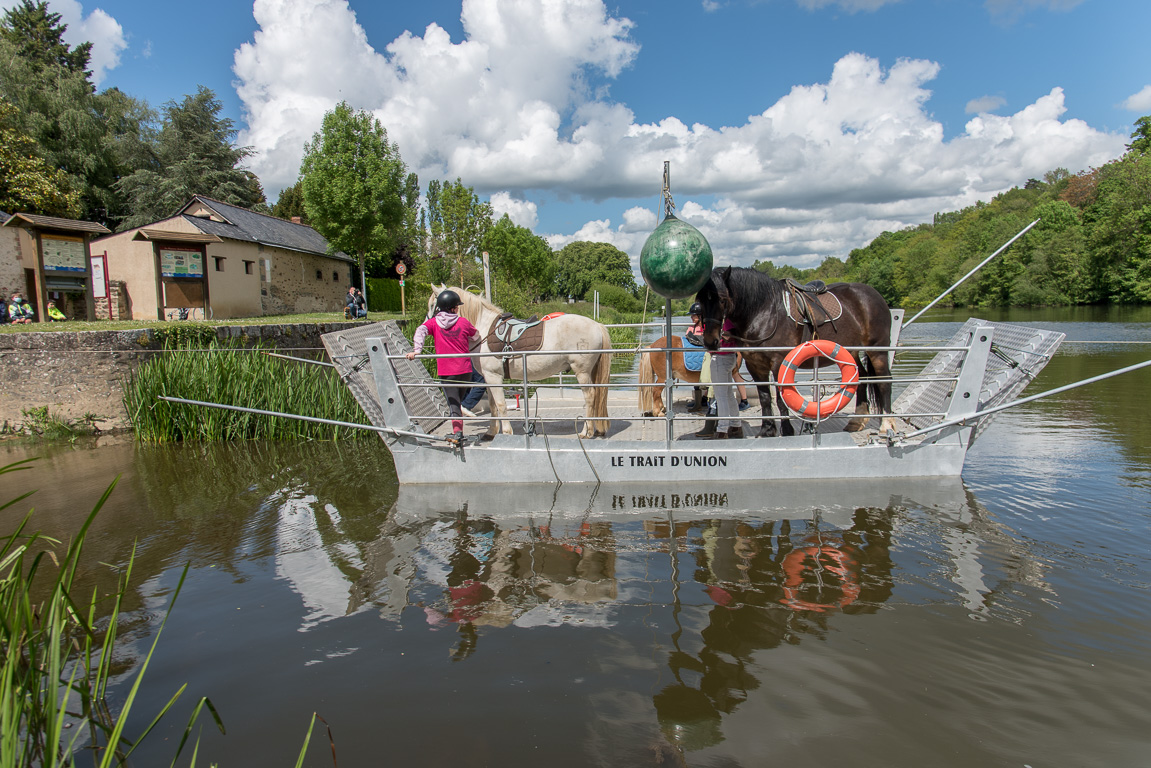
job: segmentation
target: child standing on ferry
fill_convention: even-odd
[[[446,290],[437,295],[435,316],[427,320],[416,329],[413,340],[413,351],[406,354],[406,359],[411,360],[422,351],[425,339],[431,333],[437,356],[437,372],[441,380],[452,384],[444,387],[452,423],[453,434],[452,438],[457,444],[463,439],[461,401],[463,396],[471,386],[472,360],[466,357],[443,357],[442,355],[468,353],[470,349],[469,339],[478,335],[478,330],[465,318],[458,315],[458,308],[463,302],[454,291]]]

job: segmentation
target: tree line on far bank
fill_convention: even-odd
[[[114,88],[97,93],[88,70],[90,44],[69,47],[61,38],[66,28],[42,0],[21,0],[0,18],[0,150],[0,209],[97,221],[119,231],[169,217],[194,194],[286,218],[297,216],[317,229],[335,249],[356,256],[363,276],[396,278],[399,263],[416,282],[483,286],[482,253],[489,252],[495,298],[506,309],[520,311],[546,300],[600,296],[601,303],[634,313],[644,306],[627,254],[607,243],[574,242],[555,252],[544,239],[504,216],[495,221],[491,205],[461,181],[432,180],[424,190],[377,119],[342,102],[325,116],[321,129],[306,146],[299,179],[270,207],[257,177],[243,166],[252,149],[233,145],[237,133],[214,93],[206,87],[156,110]],[[1103,167],[1075,174],[1061,168],[962,211],[936,214],[933,223],[882,234],[844,260],[832,256],[810,271],[758,261],[755,268],[777,277],[872,283],[893,306],[926,304],[1036,217],[1041,223],[950,297],[950,303],[969,305],[1017,305],[1151,302],[1151,116],[1139,118],[1127,154]]]
[[[949,296],[945,303],[966,306],[1017,306],[1151,303],[1151,115],[1138,118],[1127,153],[1106,165],[1073,175],[1061,167],[992,198],[959,211],[935,214],[933,222],[881,234],[866,246],[852,251],[846,261],[832,257],[810,271],[758,261],[754,267],[776,277],[864,282],[875,286],[892,306],[921,306],[931,301],[1037,218],[1041,222]]]

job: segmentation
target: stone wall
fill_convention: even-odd
[[[98,424],[102,430],[125,429],[131,426],[122,402],[124,386],[130,374],[150,357],[162,351],[162,338],[153,328],[127,331],[25,332],[0,334],[0,426],[17,427],[27,421],[22,411],[47,406],[52,415],[71,420],[91,413],[103,420]],[[234,341],[248,349],[260,343],[286,350],[294,350],[301,356],[322,356],[321,335],[357,324],[334,322],[285,325],[218,326],[215,330],[218,339]]]
[[[132,320],[127,289],[125,282],[118,280],[109,280],[109,298],[95,298],[95,311],[97,320]]]

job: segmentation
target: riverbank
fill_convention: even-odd
[[[176,338],[199,339],[206,343],[213,339],[248,349],[259,346],[292,351],[303,356],[323,356],[320,335],[360,324],[351,322],[236,323],[226,324],[163,324],[159,326],[124,330],[50,330],[0,334],[0,430],[9,431],[21,429],[28,420],[23,412],[46,407],[51,415],[71,422],[93,414],[100,431],[114,431],[132,428],[123,404],[124,388],[130,376],[141,364],[164,349],[165,343]]]

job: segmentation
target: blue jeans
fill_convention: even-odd
[[[471,411],[486,394],[488,390],[484,387],[472,387],[469,391],[461,403],[462,407]],[[472,383],[485,383],[484,377],[475,370],[474,363],[471,378]]]

